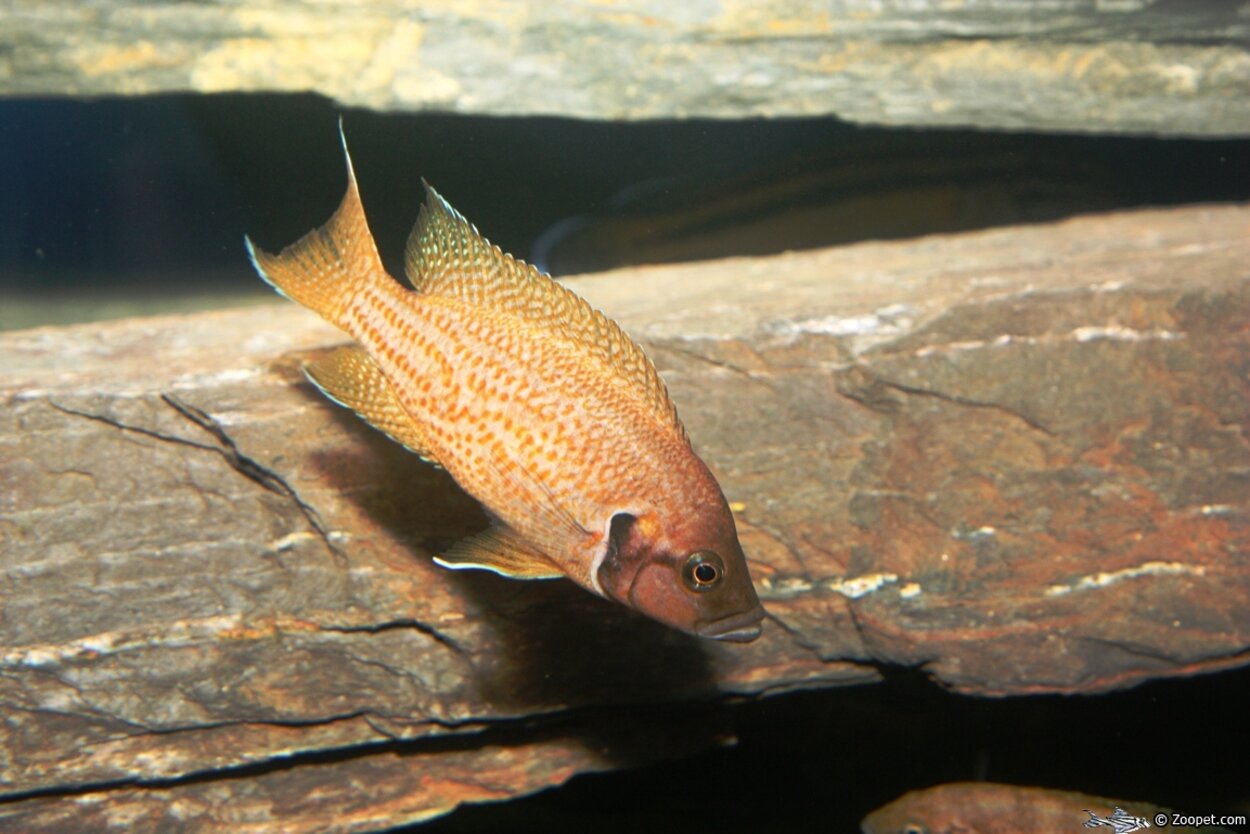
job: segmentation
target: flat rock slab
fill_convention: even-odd
[[[1202,136],[1250,135],[1250,27],[1239,4],[1120,0],[1115,2],[992,0],[934,4],[799,0],[768,4],[742,0],[689,3],[641,0],[625,5],[554,0],[381,0],[364,4],[354,0],[231,2],[120,1],[102,5],[62,0],[0,0],[0,95],[136,95],[163,92],[316,91],[346,105],[385,110],[540,115],[609,120],[831,116],[858,123]]]
[[[980,695],[1097,691],[1246,664],[1250,643],[1250,206],[1215,206],[1079,218],[1061,223],[786,255],[614,272],[569,282],[641,339],[659,364],[697,447],[726,488],[769,619],[762,639],[746,646],[710,644],[671,631],[562,582],[525,583],[437,569],[430,555],[486,522],[478,506],[450,481],[325,400],[301,376],[300,362],[343,336],[294,305],[0,335],[0,734],[0,820],[23,830],[66,830],[67,820],[129,820],[152,832],[176,819],[201,831],[368,831],[557,783],[573,773],[662,757],[719,742],[716,727],[686,720],[647,736],[634,710],[587,725],[585,709],[692,704],[807,687],[872,682],[883,665],[919,666],[945,686]],[[648,742],[621,754],[599,725],[612,725]],[[203,810],[228,805],[240,818]]]

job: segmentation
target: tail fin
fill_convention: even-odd
[[[253,265],[262,278],[282,295],[311,309],[340,327],[351,298],[358,289],[386,275],[367,223],[340,119],[340,132],[346,163],[348,182],[346,194],[337,210],[327,222],[276,254],[267,253],[255,247],[250,239],[245,236],[245,244]]]

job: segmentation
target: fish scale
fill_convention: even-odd
[[[258,273],[281,293],[309,307],[349,333],[360,346],[338,348],[308,365],[306,374],[323,392],[420,456],[440,465],[487,509],[493,524],[435,557],[446,568],[484,568],[513,578],[563,577],[678,629],[719,640],[744,641],[758,637],[763,616],[725,497],[711,472],[695,454],[662,380],[645,353],[611,320],[547,276],[493,246],[427,184],[427,199],[405,249],[410,291],[385,273],[367,226],[345,141],[348,191],[331,220],[274,256],[246,244]]]
[[[681,458],[671,452],[664,461],[655,454],[673,442],[654,443],[654,436],[664,439],[663,426],[616,391],[609,375],[594,359],[551,348],[536,350],[552,337],[530,332],[525,340],[515,336],[533,329],[513,317],[474,309],[453,299],[413,295],[395,283],[362,292],[346,317],[348,332],[360,341],[392,383],[407,412],[426,415],[423,425],[434,437],[428,450],[467,486],[490,480],[484,473],[484,458],[499,453],[528,467],[539,479],[563,488],[563,496],[570,504],[586,499],[596,507],[611,497],[627,503],[640,497],[621,487],[670,480],[669,461]],[[601,461],[591,477],[585,477],[581,467],[555,465],[555,459],[569,462],[590,459]],[[573,514],[588,529],[594,530],[592,510]],[[628,478],[621,470],[625,465],[637,474]],[[574,407],[575,396],[582,396],[582,408]],[[445,446],[464,441],[464,449]]]

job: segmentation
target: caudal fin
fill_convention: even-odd
[[[341,326],[351,298],[361,288],[386,276],[365,217],[341,122],[340,131],[346,164],[348,181],[346,193],[339,207],[327,222],[276,254],[267,253],[254,246],[250,238],[245,237],[245,245],[252,263],[261,277],[282,295],[311,309],[333,323]]]

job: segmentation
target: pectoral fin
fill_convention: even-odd
[[[565,576],[551,560],[537,552],[514,534],[499,526],[493,526],[485,531],[456,543],[443,554],[434,558],[435,563],[450,569],[479,569],[488,570],[506,577],[520,579],[547,579]]]
[[[305,369],[306,375],[327,397],[359,414],[371,425],[426,460],[435,463],[429,452],[420,426],[403,408],[391,385],[382,372],[362,348],[352,346],[338,348],[309,364]]]

